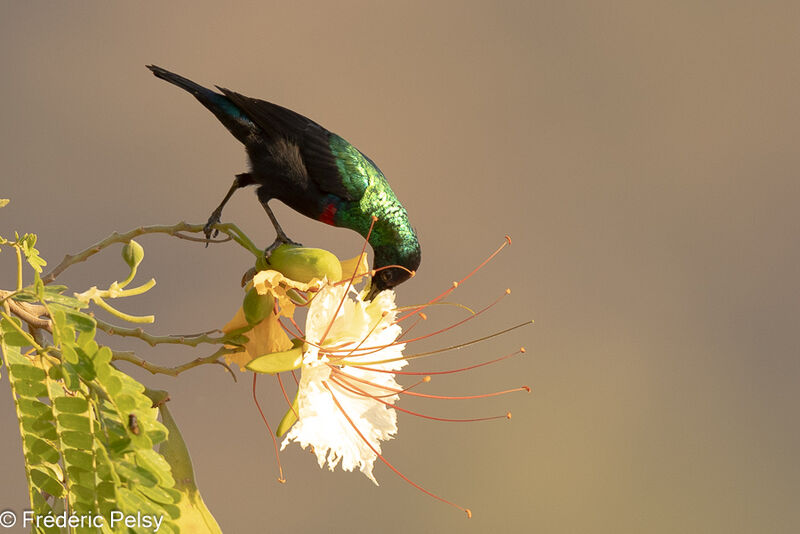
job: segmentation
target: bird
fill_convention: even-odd
[[[381,291],[393,288],[413,276],[421,263],[421,249],[415,228],[410,223],[407,211],[395,194],[377,164],[346,140],[299,113],[270,102],[246,96],[216,85],[218,92],[204,87],[184,77],[154,65],[147,65],[154,75],[189,92],[204,106],[244,145],[249,159],[250,171],[236,175],[230,188],[220,204],[212,213],[205,227],[206,239],[210,238],[214,225],[219,222],[224,206],[237,189],[257,185],[256,195],[276,230],[276,241],[265,251],[266,255],[281,243],[294,243],[284,232],[268,204],[270,200],[276,199],[305,216],[333,226],[351,229],[368,239],[373,252],[373,273],[366,300],[370,300]]]

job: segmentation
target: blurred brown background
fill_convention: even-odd
[[[378,489],[360,474],[320,471],[311,455],[294,445],[282,456],[289,483],[279,486],[270,443],[250,398],[248,377],[236,384],[217,366],[192,370],[178,379],[134,373],[149,385],[169,389],[175,414],[191,449],[204,498],[226,532],[305,532],[787,533],[800,531],[798,307],[800,127],[800,13],[795,2],[564,3],[552,2],[287,3],[182,3],[112,6],[97,2],[39,4],[0,2],[0,102],[0,196],[13,199],[0,213],[0,233],[35,231],[51,264],[115,231],[150,223],[204,222],[246,160],[241,146],[191,96],[153,77],[143,65],[153,62],[208,85],[217,84],[296,109],[342,135],[379,163],[418,228],[424,252],[419,276],[398,291],[401,303],[426,301],[479,262],[510,233],[515,244],[455,294],[459,302],[480,307],[510,286],[515,292],[501,306],[471,325],[418,348],[437,347],[535,317],[536,326],[466,352],[414,364],[415,369],[440,369],[496,357],[525,344],[526,356],[454,378],[435,378],[428,391],[460,394],[530,384],[533,394],[462,403],[406,403],[412,409],[459,417],[515,412],[512,422],[447,425],[400,415],[400,435],[383,450],[414,481],[474,510],[473,520],[409,487],[384,466],[377,465]],[[209,247],[154,236],[141,240],[147,253],[140,277],[158,276],[156,289],[121,306],[132,313],[157,313],[157,333],[189,332],[222,326],[240,304],[239,278],[251,261],[232,245]],[[0,509],[22,510],[27,502],[19,440],[5,383],[1,386]],[[343,256],[354,255],[362,243],[356,234],[309,221],[280,206],[278,216],[292,236],[309,245],[324,246]],[[223,214],[266,246],[273,233],[251,190],[238,193]],[[63,278],[77,289],[125,276],[116,248]],[[261,380],[261,399],[276,422],[286,408],[273,381]],[[130,342],[145,357],[174,364],[207,353],[165,349],[152,351]],[[0,284],[13,285],[13,257],[0,255]],[[439,308],[432,319],[442,324],[462,315]]]

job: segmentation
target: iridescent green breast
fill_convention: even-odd
[[[347,141],[332,133],[330,139],[330,149],[336,158],[336,162],[342,183],[354,200],[342,204],[336,214],[336,225],[354,229],[364,236],[368,232],[373,215],[378,218],[369,242],[373,245],[392,245],[396,247],[401,256],[419,250],[416,234],[409,222],[407,212],[394,193],[377,165]]]

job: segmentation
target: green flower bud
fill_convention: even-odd
[[[262,295],[258,294],[255,288],[251,288],[245,295],[242,305],[246,321],[252,325],[257,324],[269,315],[273,310],[273,305],[274,301],[272,295],[268,294]]]
[[[274,374],[289,371],[300,368],[302,363],[304,342],[299,339],[292,339],[293,345],[291,349],[285,351],[266,354],[255,358],[246,364],[246,368],[251,371],[259,373]]]
[[[144,255],[144,251],[141,245],[139,245],[135,240],[131,240],[122,248],[122,256],[127,265],[132,269],[135,269],[142,262]]]
[[[337,257],[330,252],[322,249],[291,246],[292,245],[281,245],[274,250],[268,259],[271,268],[278,271],[289,279],[308,284],[314,278],[321,279],[326,276],[329,281],[339,281],[342,276],[341,265]]]

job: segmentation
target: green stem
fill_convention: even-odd
[[[94,303],[113,315],[129,322],[136,323],[154,323],[154,315],[142,316],[134,316],[120,311],[114,308],[104,301],[101,297],[97,296],[92,299]]]
[[[29,333],[24,330],[18,325],[16,323],[9,314],[4,311],[0,312],[0,316],[1,316],[9,322],[15,330],[19,333],[28,341],[30,345],[37,349],[37,351],[41,351],[42,348]]]
[[[150,289],[156,285],[155,279],[151,278],[148,282],[138,287],[126,290],[120,290],[118,294],[112,296],[109,294],[101,296],[107,296],[113,298],[120,298],[140,295],[146,292]],[[125,287],[118,284],[120,288]]]
[[[23,277],[22,256],[21,251],[19,245],[14,247],[15,249],[17,261],[17,282],[16,291],[18,292],[22,290],[23,284]]]
[[[118,282],[118,285],[121,289],[127,286],[134,278],[136,274],[138,269],[138,265],[134,265],[131,269],[129,276],[124,280],[122,282]]]

